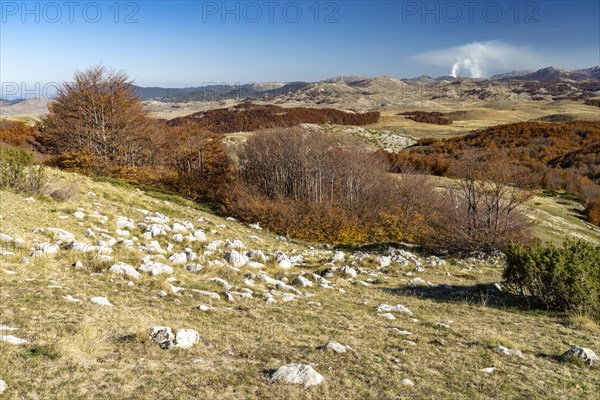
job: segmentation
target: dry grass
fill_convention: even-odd
[[[121,277],[71,267],[72,257],[64,253],[25,265],[18,262],[23,251],[14,248],[15,256],[4,256],[0,272],[0,323],[19,328],[10,334],[30,340],[28,344],[16,347],[0,342],[0,378],[9,384],[3,399],[190,399],[195,398],[234,399],[400,399],[404,398],[497,399],[528,399],[593,398],[600,383],[598,371],[576,363],[565,363],[556,358],[573,343],[600,351],[600,337],[596,323],[577,317],[547,312],[506,294],[453,296],[446,292],[406,288],[409,272],[431,282],[449,284],[456,290],[499,281],[502,269],[489,264],[450,259],[447,266],[427,267],[424,273],[414,273],[414,266],[392,265],[387,273],[371,276],[361,273],[357,279],[376,279],[369,287],[353,283],[338,274],[330,279],[339,289],[308,288],[309,297],[267,305],[262,298],[234,302],[214,301],[188,291],[179,296],[158,297],[157,292],[168,287],[164,276],[144,277],[131,286]],[[205,230],[209,239],[240,239],[251,249],[310,252],[307,244],[284,242],[265,232],[253,230],[232,221],[198,211],[185,201],[166,203],[135,190],[78,177],[80,195],[63,202],[41,196],[35,203],[24,202],[23,196],[2,192],[0,204],[0,231],[31,242],[48,238],[32,232],[35,227],[62,227],[83,239],[86,228],[94,225],[113,230],[115,217],[122,214],[138,221],[144,217],[138,209],[162,212],[170,217],[190,220]],[[202,341],[192,349],[163,351],[146,337],[147,328],[155,324],[199,330]],[[268,371],[290,362],[309,363],[326,378],[324,383],[312,389],[269,382]],[[222,288],[209,280],[217,276],[244,287],[244,274],[219,267],[207,267],[197,274],[175,267],[176,286],[222,292]],[[405,305],[415,314],[411,317],[400,315],[393,322],[377,315],[374,308],[381,303]],[[332,340],[351,346],[353,350],[345,354],[318,351],[316,347]],[[492,350],[497,343],[524,351],[524,358],[507,358]],[[271,277],[292,279],[304,267],[282,272],[270,264],[267,269]],[[106,296],[115,306],[103,309],[87,301],[94,296]],[[109,217],[105,226],[89,215],[94,211]],[[88,216],[80,222],[71,215],[81,206]],[[307,261],[322,269],[322,257],[318,254]],[[398,383],[402,378],[410,378],[416,385],[409,388]],[[205,313],[195,308],[200,304],[212,305],[215,309]],[[403,337],[388,328],[396,327],[413,333]],[[134,253],[123,256],[135,264],[142,254]],[[71,303],[61,299],[67,293],[83,302]],[[362,267],[375,270],[372,260],[361,261]],[[490,375],[479,370],[492,365],[498,369]],[[452,319],[448,330],[434,323]],[[194,243],[193,249],[200,252],[202,245]],[[321,302],[321,306],[308,305],[308,301]]]
[[[496,125],[535,120],[541,117],[556,114],[569,114],[580,120],[599,120],[597,109],[579,102],[569,101],[538,101],[534,102],[514,101],[478,101],[468,102],[446,101],[437,103],[431,106],[419,107],[412,105],[399,107],[382,111],[380,122],[364,127],[373,129],[386,130],[419,138],[431,137],[436,138],[446,138],[459,136]],[[415,122],[397,114],[406,111],[438,111],[444,113],[461,113],[459,119],[455,119],[452,125],[434,125]]]

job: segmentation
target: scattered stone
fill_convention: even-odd
[[[133,229],[135,228],[135,224],[131,220],[126,217],[122,216],[118,216],[116,221],[115,224],[116,228],[120,230],[125,229]]]
[[[254,261],[250,261],[246,264],[246,268],[247,267],[255,269],[261,269],[265,267],[266,266],[262,263]]]
[[[239,251],[233,250],[232,251],[226,254],[224,258],[229,263],[234,267],[238,268],[243,266],[247,264],[249,260],[247,256],[238,252]]]
[[[185,269],[192,272],[200,272],[203,268],[203,266],[199,264],[195,263],[190,264],[186,265]]]
[[[198,240],[196,241],[205,242],[207,241],[207,238],[205,232],[201,230],[197,230],[195,232],[194,230],[193,236]]]
[[[324,380],[323,376],[316,372],[311,366],[302,364],[287,364],[279,368],[272,374],[271,379],[272,382],[282,382],[292,384],[299,384],[308,387],[320,384]]]
[[[94,297],[89,300],[93,303],[100,306],[113,306],[110,302],[106,297]]]
[[[357,275],[357,271],[353,268],[349,266],[344,266],[341,270],[341,272],[345,275],[352,277],[350,278],[355,278]]]
[[[376,259],[380,265],[381,268],[385,268],[390,266],[391,264],[391,257],[387,256],[378,256]]]
[[[192,329],[181,329],[177,331],[174,346],[175,348],[188,349],[194,345],[199,342],[200,337],[198,332]]]
[[[600,359],[591,349],[580,347],[576,345],[572,345],[572,347],[564,353],[562,354],[561,358],[575,358],[580,359],[585,361],[587,365],[591,366],[596,363],[600,362]]]
[[[291,284],[296,286],[305,287],[312,287],[313,285],[311,281],[301,275],[299,275],[293,280],[292,280]]]
[[[171,227],[171,231],[175,233],[187,233],[187,228],[183,225],[177,222],[175,222]]]
[[[329,342],[319,347],[318,349],[321,350],[325,351],[330,350],[336,353],[345,353],[346,351],[351,349],[349,346],[343,345],[337,342]]]
[[[380,316],[390,320],[395,320],[396,318],[393,314],[389,313],[383,313],[378,315],[380,315]]]
[[[309,301],[308,303],[307,301],[307,304],[312,306],[316,306],[318,307],[322,305],[320,302],[313,301]]]
[[[123,262],[118,262],[110,267],[109,271],[115,274],[123,274],[131,278],[135,279],[139,279],[142,275],[132,266]]]
[[[153,261],[150,261],[143,264],[138,269],[143,272],[147,272],[154,276],[162,274],[173,274],[174,271],[173,268],[165,264]]]
[[[405,378],[398,382],[402,385],[407,386],[412,386],[416,385],[410,380],[411,379]]]
[[[400,304],[395,305],[397,306],[392,306],[385,304],[380,304],[376,309],[376,311],[380,313],[383,312],[398,312],[405,313],[412,316],[413,314],[409,309],[404,306]]]
[[[223,294],[226,300],[232,302],[235,300],[232,294],[228,292],[224,292]]]
[[[82,301],[78,299],[73,297],[72,295],[65,295],[67,296],[62,296],[63,299],[70,302],[77,303],[81,302]]]
[[[19,338],[12,335],[8,335],[0,334],[0,341],[10,344],[15,345],[19,345],[26,344],[28,341],[24,339]]]
[[[28,197],[24,199],[25,201],[30,202],[32,202],[30,203],[37,201],[32,197]]]
[[[17,328],[0,324],[0,331],[13,331],[17,330]]]
[[[7,387],[8,387],[5,381],[0,379],[0,394],[1,394],[6,391]]]
[[[164,224],[168,224],[170,220],[169,218],[158,212],[157,212],[152,216],[151,216],[144,218],[144,222],[151,223]]]
[[[398,328],[393,327],[395,328],[390,328],[390,330],[400,335],[408,336],[413,334],[412,333],[408,331],[405,330],[401,330]]]
[[[0,241],[3,242],[11,243],[15,240],[14,239],[12,236],[2,233],[0,233]]]
[[[170,327],[156,326],[149,328],[149,337],[159,345],[161,349],[168,349],[172,348],[175,340],[175,337],[172,332]]]
[[[57,254],[59,250],[59,246],[58,245],[54,245],[50,243],[41,243],[36,246],[35,250],[33,250],[30,256],[35,257],[40,257],[46,255],[48,255]]]
[[[169,287],[171,291],[174,295],[181,295],[181,291],[182,293],[185,289],[185,288],[172,285],[169,285]]]
[[[320,273],[321,277],[326,278],[332,278],[334,276],[333,272],[331,268],[327,268]]]
[[[482,372],[484,372],[489,374],[494,372],[496,371],[496,367],[486,367],[488,368],[483,368],[479,370]]]
[[[213,278],[209,281],[216,283],[224,288],[225,290],[229,290],[235,288],[234,286],[230,284],[225,280],[221,278],[215,277],[217,278]]]
[[[263,264],[267,262],[269,259],[264,253],[263,251],[259,250],[254,250],[246,253],[246,255],[249,259]]]
[[[414,277],[416,278],[412,278],[408,283],[408,285],[412,287],[423,286],[431,286],[431,283],[419,277]]]
[[[207,291],[195,289],[188,289],[189,291],[205,296],[209,297],[215,300],[221,300],[220,295],[214,292]]]
[[[501,345],[497,345],[495,348],[496,351],[507,356],[514,356],[523,357],[522,351],[513,349],[509,349]]]
[[[330,262],[334,263],[339,262],[343,262],[345,259],[345,253],[342,251],[336,251],[332,257],[330,261]]]
[[[173,265],[183,265],[187,263],[188,262],[188,258],[185,252],[179,252],[181,253],[176,253],[170,256],[168,259]]]
[[[130,232],[127,230],[116,229],[115,232],[118,236],[123,237],[128,237],[130,236]]]
[[[74,213],[73,214],[74,218],[79,219],[83,219],[85,218],[85,214],[83,212],[79,211],[78,211]]]

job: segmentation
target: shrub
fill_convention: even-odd
[[[33,157],[31,153],[18,149],[10,147],[0,147],[0,189],[6,189],[18,192],[30,194],[39,194],[46,185],[47,180],[45,171],[43,167],[33,163]]]
[[[599,197],[588,202],[585,212],[588,221],[592,224],[600,226],[600,197]]]
[[[537,244],[527,248],[520,245],[511,245],[507,254],[507,264],[503,273],[503,279],[508,286],[520,291],[524,295],[529,294],[540,300],[550,308],[559,310],[579,312],[600,320],[600,247],[581,240],[569,240],[560,248],[550,245]]]

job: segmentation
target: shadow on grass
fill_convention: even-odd
[[[441,285],[424,286],[405,286],[394,288],[384,288],[383,290],[394,294],[417,297],[433,300],[438,302],[455,303],[466,303],[504,309],[512,309],[520,311],[540,309],[538,310],[547,310],[546,306],[541,302],[533,297],[517,295],[503,290],[497,284],[455,285],[439,284]]]

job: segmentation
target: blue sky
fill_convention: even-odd
[[[84,1],[26,2],[1,0],[0,79],[4,83],[60,82],[71,79],[73,72],[98,64],[125,71],[141,86],[195,87],[207,83],[233,83],[319,80],[338,75],[414,77],[424,74],[432,76],[448,75],[454,65],[458,76],[485,76],[517,69],[534,69],[551,65],[571,69],[600,65],[600,10],[599,1],[332,1],[252,1],[248,2],[198,1]]]

